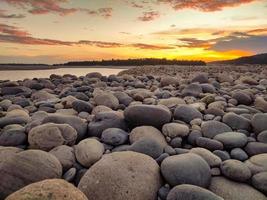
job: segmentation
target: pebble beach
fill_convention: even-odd
[[[79,76],[69,74],[61,75],[51,74],[49,78],[37,78],[14,81],[8,80],[0,80],[0,200],[144,200],[267,200],[267,66],[257,66],[205,66],[201,67],[177,66],[152,66],[138,67],[123,71],[116,75],[105,76],[98,72],[92,72]]]

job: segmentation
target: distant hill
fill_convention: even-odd
[[[94,61],[75,61],[62,64],[58,64],[55,66],[61,66],[59,67],[66,66],[133,66],[152,65],[205,65],[207,64],[203,61],[199,61],[181,60],[172,60],[164,59],[148,58],[144,58],[142,59],[129,59],[125,60],[115,59],[110,60]]]
[[[211,62],[208,64],[230,64],[234,65],[251,64],[267,64],[267,53],[263,53],[265,54],[259,54],[251,56],[242,57],[235,59],[231,60],[219,61]]]

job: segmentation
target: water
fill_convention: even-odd
[[[126,69],[128,68],[114,68],[116,67],[108,68],[82,68],[78,68],[74,67],[76,68],[65,68],[53,69],[43,70],[45,69],[39,70],[6,70],[0,71],[0,80],[22,80],[26,78],[32,79],[33,78],[47,78],[52,74],[62,75],[66,74],[70,74],[78,76],[84,76],[88,73],[93,72],[100,72],[103,76],[108,76],[112,74],[117,74],[121,71]]]

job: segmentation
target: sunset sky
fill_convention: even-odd
[[[267,0],[0,0],[0,63],[60,63],[73,60],[88,60],[140,58],[149,57],[175,59],[188,59],[209,61],[231,59],[247,55],[267,52]]]

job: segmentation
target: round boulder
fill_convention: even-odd
[[[164,125],[163,124],[162,131],[163,135],[167,136],[171,138],[180,137],[184,137],[188,135],[189,134],[189,130],[188,126],[184,125],[185,124],[173,123],[169,123]]]
[[[228,132],[232,131],[232,129],[227,125],[221,122],[215,121],[206,121],[201,124],[201,130],[203,134],[203,136],[210,138],[214,138],[217,135],[221,133]]]
[[[101,137],[101,141],[105,143],[110,145],[117,146],[125,143],[128,139],[128,133],[121,129],[117,128],[109,128],[105,130],[102,133]]]
[[[87,196],[88,200],[111,200],[109,199],[123,200],[127,199],[128,200],[152,200],[156,199],[158,189],[160,188],[161,182],[160,172],[158,164],[151,157],[135,152],[126,151],[124,152],[117,152],[109,154],[104,155],[103,158],[90,168],[85,174],[82,178],[78,186],[79,189]]]
[[[242,133],[236,132],[224,132],[226,133],[221,133],[215,136],[214,139],[219,141],[222,142],[225,148],[230,149],[241,147],[244,147],[247,143],[248,139],[246,135]]]
[[[175,186],[181,184],[190,184],[202,187],[208,187],[210,183],[211,175],[210,168],[208,164],[204,159],[199,156],[195,154],[190,153],[187,153],[183,154],[166,157],[161,164],[161,172],[166,181],[172,186]]]
[[[44,180],[39,182],[33,183],[21,189],[7,197],[6,200],[28,200],[32,199],[45,200],[74,200],[72,199],[79,200],[87,200],[87,197],[79,190],[71,184],[61,179],[47,179],[49,180]]]
[[[187,105],[181,105],[177,107],[174,112],[174,118],[178,120],[184,121],[184,122],[188,123],[194,119],[198,118],[203,119],[203,117],[201,113],[195,108],[191,106]]]

